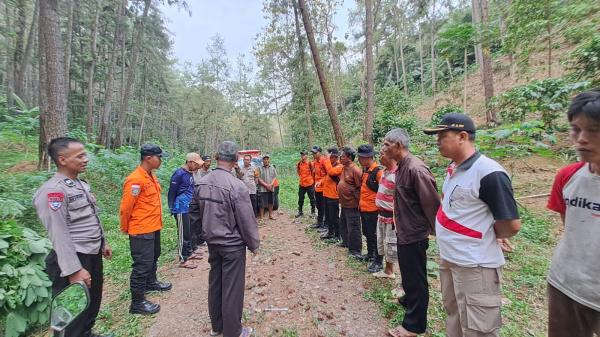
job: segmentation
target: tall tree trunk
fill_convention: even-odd
[[[24,58],[24,51],[26,27],[26,10],[27,0],[18,0],[16,3],[17,12],[15,25],[16,27],[15,38],[15,42],[13,54],[13,59],[12,63],[13,67],[13,75],[12,75],[14,86],[14,93],[21,98],[23,98],[23,84],[24,72],[26,65]]]
[[[448,71],[451,81],[454,81],[453,72],[452,67],[448,58],[445,58],[445,61]]]
[[[468,50],[466,47],[464,50],[464,60],[463,58],[464,66],[463,74],[464,76],[463,96],[462,103],[463,107],[463,111],[466,112],[467,110],[467,87],[468,67]]]
[[[306,67],[305,50],[302,35],[301,34],[297,0],[292,0],[295,22],[296,37],[298,42],[299,55],[301,72],[302,83],[304,98],[304,102],[305,114],[307,125],[307,139],[309,148],[314,145],[314,137],[312,128],[311,107],[311,101],[308,75]]]
[[[13,47],[12,34],[5,34],[5,38],[6,40],[5,45],[6,51],[5,57],[6,71],[5,86],[7,102],[6,103],[7,110],[12,109],[14,105],[13,103],[14,81],[14,57],[11,57],[11,51]],[[11,20],[12,14],[10,10],[10,6],[7,4],[5,4],[5,22],[7,30],[12,27]]]
[[[496,123],[496,113],[490,109],[489,104],[494,93],[493,84],[493,74],[491,54],[490,47],[490,43],[488,39],[484,38],[481,45],[482,55],[482,59],[481,70],[486,109],[486,119],[488,124]],[[488,28],[488,5],[487,0],[478,0],[480,5],[481,12],[480,13],[480,19],[481,25],[479,29],[479,33]]]
[[[41,88],[40,125],[40,138],[39,147],[40,151],[39,162],[39,168],[49,168],[49,159],[45,150],[51,139],[65,135],[67,130],[67,103],[63,60],[63,47],[61,39],[61,33],[58,12],[58,0],[44,0],[40,2],[39,32],[40,50],[40,70],[42,82]]]
[[[431,69],[432,91],[432,95],[435,96],[436,92],[437,85],[436,70],[436,66],[435,43],[435,14],[436,0],[432,0],[432,11],[430,23],[430,33],[431,55]]]
[[[547,37],[547,71],[548,71],[547,75],[548,79],[552,77],[552,24],[551,17],[552,13],[551,8],[551,0],[546,0],[546,17],[547,25],[546,23]]]
[[[111,58],[108,70],[105,92],[105,97],[104,108],[100,120],[99,133],[97,139],[97,143],[106,147],[109,147],[109,127],[114,91],[114,77],[119,51],[119,47],[123,38],[123,24],[122,22],[125,8],[126,8],[128,0],[122,0],[119,6],[115,20],[115,29],[111,51]]]
[[[284,140],[282,132],[280,117],[277,94],[276,91],[275,81],[273,78],[272,85],[273,93],[274,97],[275,109],[278,127],[281,144],[282,148],[285,147]]]
[[[419,23],[419,45],[420,65],[420,82],[421,94],[424,95],[424,64],[423,47],[421,27],[421,26]]]
[[[116,137],[114,147],[117,148],[123,145],[124,137],[124,128],[129,106],[129,101],[132,94],[135,80],[136,68],[139,57],[140,46],[144,38],[145,28],[145,24],[151,4],[151,0],[144,0],[144,10],[138,26],[137,35],[133,43],[132,55],[128,70],[127,82],[119,113],[117,117],[117,124]]]
[[[366,110],[365,126],[363,134],[363,140],[373,145],[373,134],[374,112],[375,108],[374,99],[374,72],[373,49],[373,28],[374,23],[373,12],[373,0],[365,0],[366,23],[365,32],[366,63],[366,85],[367,89],[366,92],[367,112]]]
[[[478,32],[481,32],[479,28],[481,24],[481,0],[472,0],[472,21]],[[482,65],[482,56],[481,41],[480,43],[475,44],[474,48],[476,64],[481,67]]]
[[[97,0],[96,7],[96,12],[94,21],[91,33],[90,42],[91,46],[90,47],[91,59],[88,70],[88,77],[87,100],[87,111],[86,132],[90,142],[92,138],[93,129],[93,125],[94,87],[94,76],[95,68],[97,57],[97,39],[98,23],[99,19],[100,11],[102,7],[102,0]]]
[[[68,4],[68,20],[66,30],[65,46],[64,59],[63,66],[64,64],[64,74],[65,78],[64,81],[66,90],[66,94],[67,104],[69,99],[70,91],[70,78],[71,60],[72,38],[73,29],[74,13],[74,4],[73,0],[67,0]]]
[[[138,136],[138,140],[137,142],[138,148],[141,147],[142,143],[142,137],[144,130],[145,119],[147,107],[147,60],[144,56],[143,78],[143,107],[142,109],[140,126]]]
[[[403,86],[404,94],[408,97],[409,91],[408,93],[407,77],[406,73],[407,74],[405,62],[404,51],[404,30],[403,32],[404,24],[404,20],[403,15],[400,19],[399,39],[400,51],[400,57],[402,70],[402,74]]]
[[[324,99],[329,115],[333,130],[337,145],[341,148],[345,143],[343,135],[335,107],[332,102],[326,77],[323,68],[319,53],[314,36],[313,29],[305,2],[305,0],[298,0],[299,9],[302,15],[304,26],[309,43],[316,71],[318,76]]]
[[[31,106],[35,106],[33,103],[33,95],[28,95],[25,89],[27,81],[27,70],[32,69],[30,63],[31,56],[34,48],[34,41],[37,35],[36,25],[38,20],[39,5],[39,1],[35,1],[34,6],[34,10],[29,30],[28,37],[23,56],[23,65],[20,69],[16,76],[15,88],[18,96],[25,101]]]

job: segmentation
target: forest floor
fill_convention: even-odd
[[[269,220],[260,226],[261,247],[259,255],[247,254],[246,287],[243,324],[255,328],[255,336],[385,336],[388,322],[379,315],[376,304],[365,299],[364,295],[367,290],[366,279],[371,276],[356,269],[364,266],[350,262],[343,248],[323,245],[313,231],[308,231],[309,219],[296,220],[284,213],[280,213],[277,220]],[[210,329],[207,301],[208,276],[209,268],[206,257],[198,263],[199,268],[191,270],[181,269],[174,266],[167,266],[161,275],[174,283],[173,290],[157,299],[161,306],[161,311],[157,316],[156,321],[149,329],[147,336],[156,337],[181,336],[208,336]]]

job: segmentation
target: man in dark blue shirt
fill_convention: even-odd
[[[186,156],[186,163],[175,171],[171,178],[168,194],[168,205],[171,212],[175,217],[178,229],[178,253],[180,261],[180,267],[184,268],[193,269],[198,267],[189,261],[192,251],[192,234],[189,216],[189,207],[194,191],[194,183],[193,172],[197,171],[204,163],[198,153],[188,153]]]

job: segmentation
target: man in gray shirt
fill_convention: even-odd
[[[101,304],[103,281],[103,266],[102,255],[109,260],[112,256],[112,251],[106,241],[98,215],[98,207],[87,183],[78,179],[78,175],[86,171],[88,160],[84,145],[79,141],[72,138],[62,137],[53,139],[48,146],[48,153],[57,167],[57,173],[40,187],[34,194],[33,203],[53,245],[53,249],[46,258],[46,271],[52,281],[52,289],[54,295],[72,283],[83,281],[90,289],[90,305],[65,331],[65,336],[77,337],[84,336],[101,336],[91,333]]]
[[[258,228],[250,200],[248,189],[244,183],[232,175],[231,171],[237,161],[238,147],[234,142],[226,141],[218,145],[217,168],[199,180],[199,186],[194,193],[189,212],[192,224],[200,222],[203,230],[203,236],[208,245],[210,270],[209,275],[209,286],[208,303],[212,329],[211,335],[216,336],[223,332],[223,337],[248,337],[253,329],[241,326],[245,284],[246,247],[256,255],[260,244],[259,239]]]
[[[270,156],[267,154],[263,156],[263,165],[259,166],[258,170],[259,174],[258,179],[258,186],[257,190],[259,198],[259,219],[262,219],[264,213],[264,209],[267,208],[269,215],[269,219],[274,220],[273,213],[274,200],[275,194],[274,196],[275,189],[274,184],[277,174],[275,167],[270,164]]]
[[[251,165],[251,155],[248,154],[243,157],[243,167],[237,167],[235,171],[238,178],[244,182],[247,187],[249,191],[250,198],[255,215],[258,213],[257,194],[257,168]]]

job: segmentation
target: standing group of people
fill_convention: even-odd
[[[400,303],[406,308],[402,324],[388,331],[394,337],[416,336],[426,331],[429,296],[426,267],[426,256],[430,235],[435,234],[440,254],[440,276],[443,305],[446,312],[446,335],[450,337],[499,336],[501,321],[501,277],[505,251],[511,249],[508,239],[519,231],[521,224],[509,176],[501,165],[477,151],[474,143],[476,131],[473,121],[464,114],[447,114],[436,127],[424,130],[425,134],[437,135],[437,144],[441,155],[451,160],[439,195],[434,177],[425,163],[410,153],[410,138],[403,129],[394,129],[386,134],[380,151],[382,168],[374,161],[375,151],[371,145],[361,145],[356,152],[350,147],[328,149],[326,156],[318,146],[312,147],[313,161],[308,164],[305,156],[298,166],[301,194],[314,195],[314,212],[317,216],[316,227],[323,228],[323,237],[345,247],[353,258],[371,261],[369,268],[376,276],[393,277],[393,263],[398,263],[405,295]],[[262,186],[264,193],[275,192],[275,173],[253,169],[250,165],[237,168],[238,149],[235,143],[227,141],[219,145],[216,156],[217,168],[208,172],[207,159],[193,153],[187,155],[185,165],[172,175],[169,197],[169,208],[176,218],[180,234],[179,257],[184,265],[194,253],[194,247],[206,240],[210,266],[208,304],[212,327],[211,336],[248,337],[253,330],[241,325],[244,291],[246,248],[256,255],[260,244],[250,185]],[[547,206],[560,215],[566,228],[553,257],[548,278],[548,333],[549,337],[600,335],[600,268],[595,259],[600,255],[600,246],[595,242],[600,234],[600,119],[600,89],[583,92],[574,98],[567,115],[571,128],[569,134],[581,161],[559,170]],[[76,139],[63,137],[50,141],[48,152],[58,171],[35,192],[33,203],[53,245],[53,249],[45,260],[54,295],[72,282],[82,282],[90,288],[90,305],[66,330],[66,336],[101,336],[91,332],[101,304],[103,280],[103,257],[110,259],[113,255],[99,218],[97,204],[88,184],[78,177],[87,169],[88,159],[84,145]],[[160,311],[159,305],[145,299],[148,291],[168,291],[173,285],[157,279],[157,260],[161,253],[160,234],[162,227],[161,187],[153,171],[160,167],[163,153],[159,146],[147,144],[140,149],[140,165],[125,179],[120,210],[120,230],[128,235],[132,261],[130,313],[151,314]],[[362,255],[362,234],[367,241],[367,255]],[[201,178],[193,180],[199,169],[207,171]],[[270,196],[260,195],[253,199],[266,199],[267,209]],[[357,156],[362,170],[354,163]]]

